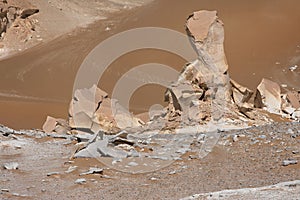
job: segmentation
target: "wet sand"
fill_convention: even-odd
[[[295,65],[300,65],[300,14],[298,10],[300,2],[296,0],[285,1],[281,0],[273,0],[244,2],[236,0],[225,1],[219,0],[191,0],[187,1],[175,0],[160,0],[141,8],[136,9],[129,13],[120,13],[104,21],[100,21],[85,29],[79,29],[75,32],[58,38],[46,44],[42,44],[9,58],[0,61],[0,72],[2,76],[0,80],[0,97],[0,123],[16,128],[41,128],[43,122],[47,115],[66,118],[67,114],[68,103],[71,98],[74,78],[79,67],[85,57],[97,44],[115,33],[137,27],[154,26],[170,28],[185,33],[184,25],[186,17],[194,11],[202,9],[217,10],[225,26],[225,49],[230,69],[230,74],[232,78],[244,85],[254,89],[263,77],[269,78],[281,84],[286,84],[300,90],[300,71],[289,72],[288,67]],[[117,60],[110,66],[110,70],[105,73],[99,84],[101,88],[109,93],[120,76],[134,66],[150,62],[164,63],[180,71],[185,61],[172,54],[153,50],[144,50],[140,52],[133,52],[124,56]],[[164,87],[148,86],[137,91],[131,102],[131,110],[135,112],[143,112],[148,110],[149,106],[155,103],[162,103]],[[103,31],[107,25],[112,27],[111,31]]]

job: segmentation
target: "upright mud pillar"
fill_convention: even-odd
[[[198,84],[201,89],[205,91],[205,99],[212,101],[212,117],[218,120],[224,115],[222,111],[231,100],[231,88],[229,74],[227,73],[228,67],[223,45],[224,41],[224,32],[223,23],[218,19],[216,11],[208,11],[205,10],[196,12],[187,19],[186,28],[192,44],[198,55],[197,60],[191,64],[195,71],[196,67]]]
[[[232,102],[231,93],[231,88],[230,79],[228,73],[228,67],[223,47],[224,35],[223,23],[218,19],[216,11],[204,11],[206,10],[193,13],[187,20],[186,29],[192,45],[198,55],[197,61],[196,60],[185,67],[181,73],[178,80],[173,85],[168,88],[166,100],[169,102],[168,112],[169,110],[169,117],[177,116],[178,112],[182,120],[188,123],[193,122],[199,123],[201,121],[212,120],[216,122],[223,118],[224,114],[227,112],[232,112],[228,105]]]

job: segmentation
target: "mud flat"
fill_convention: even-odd
[[[0,127],[0,164],[16,162],[20,165],[17,170],[7,170],[0,167],[0,199],[18,198],[39,199],[57,198],[62,199],[133,199],[181,199],[195,194],[208,193],[212,193],[213,197],[219,194],[230,199],[239,199],[243,196],[229,196],[233,193],[225,192],[216,193],[221,190],[232,190],[248,188],[262,187],[288,181],[300,180],[299,148],[300,130],[299,124],[287,123],[276,123],[270,125],[237,131],[223,132],[213,151],[201,160],[195,159],[196,155],[188,153],[179,160],[164,168],[157,171],[134,175],[118,171],[103,164],[103,160],[93,159],[83,159],[69,160],[70,156],[74,149],[74,141],[70,139],[52,138],[56,135],[47,134],[35,131],[15,131]],[[265,190],[260,193],[256,190],[244,189],[250,191],[257,191],[255,198],[264,197],[275,198],[273,190]],[[293,196],[298,190],[299,184],[293,184],[279,194]],[[103,172],[99,174],[79,175],[88,171],[91,167],[102,168]],[[287,160],[295,160],[299,163],[286,166],[282,163]],[[83,178],[87,181],[82,184],[75,184],[76,180]],[[200,200],[202,195],[197,195]],[[206,196],[210,194],[202,194]],[[193,199],[197,199],[195,195]]]

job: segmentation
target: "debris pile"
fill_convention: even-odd
[[[164,97],[168,104],[163,113],[153,117],[146,123],[125,110],[119,105],[117,100],[110,99],[106,93],[95,86],[89,89],[81,89],[76,91],[70,104],[68,124],[62,120],[49,117],[43,127],[44,131],[60,133],[64,131],[77,136],[79,142],[74,157],[111,157],[117,159],[132,157],[142,157],[169,160],[180,159],[181,155],[191,150],[191,144],[199,149],[199,145],[204,143],[208,136],[217,137],[219,132],[230,129],[240,129],[254,125],[263,125],[272,122],[269,112],[295,120],[300,120],[300,92],[289,92],[283,95],[278,84],[266,79],[262,80],[255,93],[251,90],[230,79],[226,58],[223,45],[224,39],[224,31],[223,24],[217,16],[217,11],[198,11],[188,18],[186,26],[187,32],[191,42],[198,55],[196,60],[186,65],[176,81],[168,87]]]
[[[288,91],[287,93],[283,94],[281,92],[280,86],[276,83],[267,79],[263,79],[257,88],[257,89],[254,101],[254,106],[257,108],[261,108],[267,111],[267,112],[272,113],[283,116],[284,117],[291,120],[300,121],[300,91]]]
[[[10,3],[6,1],[1,1],[0,4],[0,39],[2,40],[4,39],[6,34],[11,36],[10,32],[16,37],[22,41],[26,42],[27,41],[32,38],[31,31],[35,31],[35,27],[36,21],[30,18],[30,16],[35,14],[39,12],[39,9],[27,7],[26,5],[23,9],[23,6],[22,8],[14,5],[14,3]]]
[[[249,125],[262,125],[272,121],[269,113],[276,114],[289,119],[295,120],[299,120],[299,113],[300,103],[299,92],[290,92],[282,95],[280,86],[276,83],[267,79],[263,79],[257,88],[256,93],[229,78],[228,67],[223,45],[224,39],[224,34],[223,23],[219,20],[215,11],[198,11],[188,18],[186,26],[189,37],[198,55],[197,60],[187,65],[181,73],[177,81],[169,87],[166,93],[166,99],[169,103],[167,118],[168,122],[173,121],[175,122],[184,121],[183,125],[200,124],[205,124],[210,121],[223,122],[241,127]],[[177,127],[180,127],[177,122]]]
[[[169,103],[168,112],[167,116],[169,121],[179,118],[185,122],[196,124],[205,124],[211,121],[222,122],[242,127],[248,126],[250,121],[255,119],[255,123],[259,124],[263,124],[268,122],[266,115],[258,110],[253,109],[253,106],[248,103],[254,92],[242,86],[229,78],[228,67],[223,45],[224,41],[224,32],[223,23],[218,19],[216,11],[198,11],[188,18],[186,26],[188,35],[198,55],[197,60],[187,65],[181,73],[178,79],[168,90],[166,94],[166,99]]]
[[[69,112],[69,124],[71,128],[76,130],[79,134],[81,129],[82,131],[87,130],[91,132],[98,132],[100,125],[108,134],[115,133],[119,132],[121,130],[117,126],[112,113],[111,105],[111,101],[108,97],[107,93],[101,90],[94,85],[91,89],[84,89],[75,91],[74,97],[70,103]]]

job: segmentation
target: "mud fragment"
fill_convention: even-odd
[[[82,184],[86,183],[86,179],[82,178],[78,179],[75,181],[75,184]]]
[[[264,78],[261,82],[257,88],[254,104],[256,108],[266,108],[267,111],[271,113],[280,114],[281,112],[281,92],[279,84]]]
[[[99,168],[91,167],[88,171],[80,174],[80,176],[92,174],[102,174],[103,173],[103,169],[101,168]]]
[[[284,160],[282,164],[284,166],[293,165],[298,163],[298,161],[296,160],[290,159],[292,160]]]
[[[292,107],[296,109],[300,108],[300,99],[298,98],[298,94],[294,92],[288,92],[287,95],[287,99],[289,103],[290,103]]]
[[[30,16],[39,12],[39,9],[26,9],[22,11],[20,15],[21,18],[24,19]]]
[[[5,163],[3,166],[4,169],[11,170],[17,170],[19,168],[19,164],[16,162],[12,162],[10,163]]]

